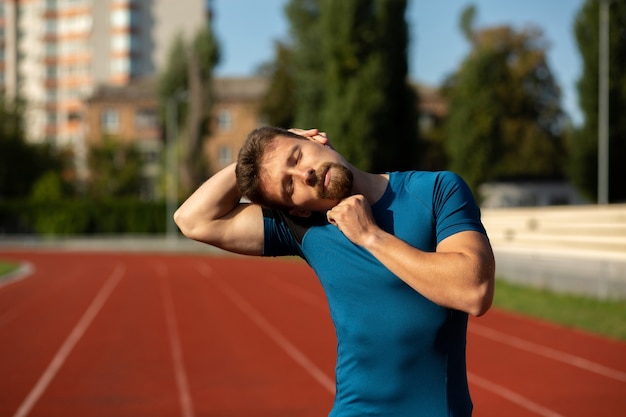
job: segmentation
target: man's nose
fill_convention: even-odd
[[[315,171],[313,168],[308,168],[310,169],[305,169],[301,171],[299,175],[306,185],[313,186],[314,186],[316,182],[316,178]]]

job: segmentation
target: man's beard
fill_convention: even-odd
[[[341,164],[328,162],[322,165],[316,174],[317,179],[316,190],[318,197],[331,200],[341,200],[349,196],[352,190],[353,184],[353,173],[348,168]],[[332,167],[333,171],[328,186],[324,189],[324,182],[326,174]]]

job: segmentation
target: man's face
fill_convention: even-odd
[[[350,195],[352,188],[352,173],[346,166],[345,160],[335,151],[331,148],[311,140],[303,140],[279,136],[273,140],[273,147],[267,150],[262,162],[261,181],[263,189],[269,199],[283,206],[291,208],[297,211],[325,211],[333,207],[342,199]]]

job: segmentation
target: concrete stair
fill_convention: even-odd
[[[579,206],[484,209],[481,215],[496,256],[496,273],[501,279],[564,293],[580,294],[603,299],[626,299],[626,205],[609,205],[605,206]]]
[[[482,219],[494,248],[528,248],[563,251],[572,250],[576,252],[587,251],[598,256],[621,257],[626,258],[626,205],[586,206],[573,206],[522,208],[490,209],[483,210]]]

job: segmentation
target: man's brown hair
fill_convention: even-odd
[[[273,140],[278,136],[282,136],[300,139],[305,139],[305,138],[282,128],[266,126],[255,129],[251,132],[239,152],[236,168],[236,174],[237,186],[241,195],[247,198],[253,203],[261,205],[270,208],[285,208],[267,199],[261,187],[261,165],[268,150],[273,149]]]

